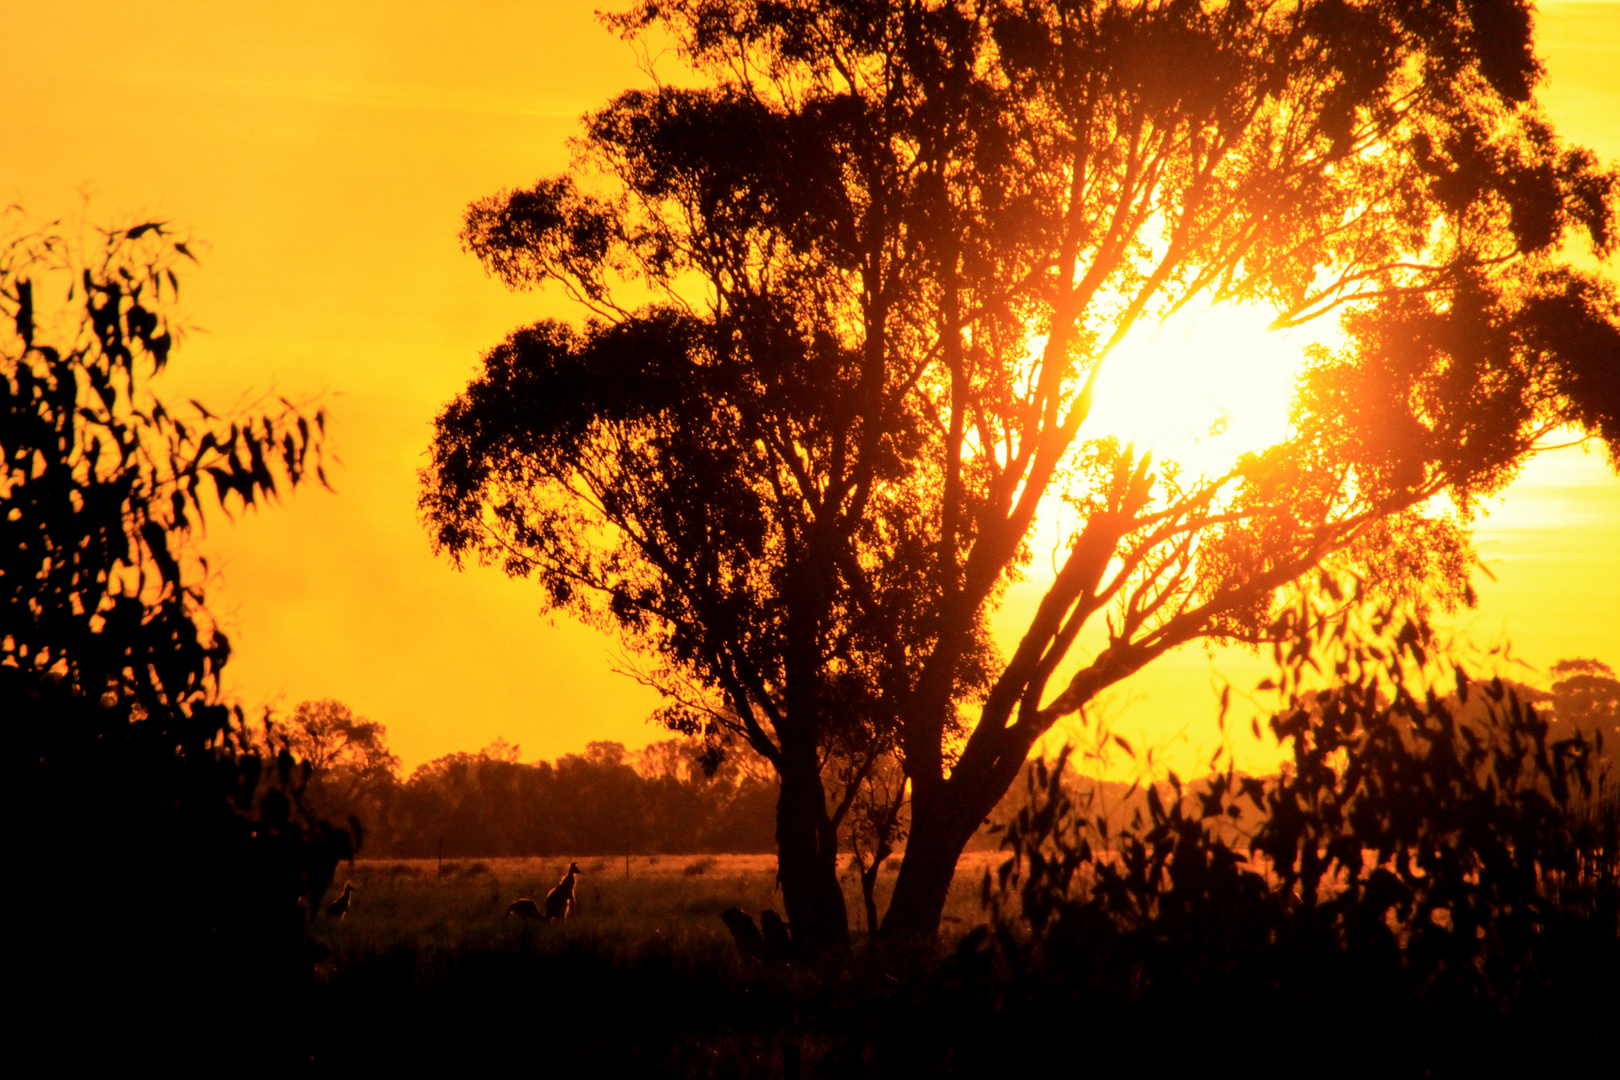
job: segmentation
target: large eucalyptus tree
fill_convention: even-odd
[[[1266,4],[1144,0],[648,0],[611,25],[672,39],[696,79],[624,94],[587,119],[570,173],[473,204],[464,242],[510,287],[561,286],[590,318],[577,329],[549,321],[517,331],[487,355],[483,374],[441,415],[421,503],[439,548],[542,579],[553,604],[612,627],[659,660],[673,725],[739,734],[778,769],[780,863],[790,919],[807,940],[838,945],[848,935],[834,852],[837,820],[864,774],[858,764],[830,794],[823,780],[830,746],[898,750],[913,791],[910,835],[885,932],[934,930],[958,854],[1044,732],[1106,688],[1188,640],[1261,638],[1280,596],[1326,564],[1447,604],[1467,598],[1467,519],[1480,496],[1500,488],[1549,430],[1572,422],[1611,441],[1619,432],[1620,319],[1612,289],[1562,261],[1577,233],[1603,256],[1612,248],[1616,179],[1586,151],[1560,143],[1536,104],[1531,9],[1517,0],[1299,0]],[[1130,329],[1194,301],[1269,303],[1281,327],[1337,314],[1347,345],[1309,358],[1288,439],[1212,477],[1167,465],[1087,431],[1097,381]],[[1079,512],[1049,588],[1010,658],[987,645],[986,620],[1028,559],[1038,510],[1060,495]],[[1062,686],[1050,685],[1083,626],[1106,616],[1109,642]]]

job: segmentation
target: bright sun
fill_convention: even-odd
[[[1179,463],[1191,473],[1216,474],[1230,467],[1240,454],[1275,444],[1286,436],[1290,401],[1305,347],[1320,338],[1318,327],[1288,331],[1268,331],[1269,313],[1256,306],[1223,305],[1209,308],[1187,308],[1161,323],[1139,325],[1108,357],[1098,381],[1093,412],[1082,433],[1086,439],[1110,435]]]

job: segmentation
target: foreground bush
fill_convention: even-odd
[[[1150,790],[1148,819],[1113,836],[1064,786],[1064,762],[1032,774],[1030,804],[1005,831],[1011,858],[985,890],[996,917],[948,964],[941,991],[988,1020],[951,1049],[952,1073],[1033,1060],[1027,1033],[1050,1026],[1104,1033],[1120,1055],[1136,1054],[1156,1032],[1193,1064],[1212,1040],[1257,1039],[1269,1053],[1296,1052],[1330,1070],[1379,1059],[1381,1069],[1424,1074],[1517,1060],[1567,1064],[1596,1059],[1616,1014],[1618,902],[1617,800],[1595,768],[1599,747],[1579,731],[1554,740],[1545,721],[1497,679],[1481,685],[1453,667],[1443,697],[1420,623],[1381,615],[1367,638],[1356,636],[1348,618],[1323,619],[1301,606],[1284,627],[1294,643],[1281,668],[1285,707],[1270,725],[1292,750],[1291,764],[1275,779],[1216,777],[1167,801]],[[1244,845],[1229,826],[1255,810],[1262,821]],[[1305,678],[1312,669],[1333,672],[1332,687],[1308,691]]]
[[[25,230],[11,210],[0,216],[0,647],[0,713],[7,725],[6,779],[14,821],[13,863],[44,890],[29,904],[19,952],[24,1029],[32,1038],[59,1032],[59,1058],[215,1058],[220,1047],[244,1045],[242,1012],[279,1027],[279,1009],[309,980],[302,925],[356,837],[312,819],[300,806],[301,771],[285,751],[265,760],[220,689],[230,646],[206,616],[199,584],[206,572],[191,546],[207,508],[258,505],[319,470],[319,428],[292,406],[229,423],[198,405],[172,412],[148,388],[177,342],[168,314],[179,286],[175,267],[191,253],[162,222],[100,232],[99,242],[79,244],[58,224]]]

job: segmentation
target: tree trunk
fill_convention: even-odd
[[[858,846],[852,843],[860,870],[860,880],[866,919],[866,928],[869,941],[875,941],[879,934],[880,926],[875,899],[875,886],[884,861],[893,853],[886,836],[880,836],[874,846],[872,859],[869,865],[862,858]]]
[[[814,746],[798,747],[783,745],[780,791],[777,814],[777,836],[780,878],[794,945],[813,951],[843,951],[849,944],[848,915],[838,878],[836,833],[831,824]]]
[[[794,560],[785,592],[787,606],[783,718],[777,723],[780,787],[777,820],[779,873],[794,945],[809,952],[845,951],[849,944],[848,915],[837,873],[837,833],[829,815],[821,771],[820,739],[823,685],[823,629],[828,623],[835,569],[829,553],[834,549],[828,528],[818,520],[800,558]]]
[[[881,927],[881,936],[893,939],[931,939],[936,936],[959,856],[982,817],[971,808],[950,805],[952,794],[947,783],[941,784],[932,798],[914,800],[912,825],[893,895]]]
[[[875,898],[875,887],[881,863],[875,862],[868,868],[863,868],[861,875],[862,892],[868,938],[874,941],[877,937],[879,923]]]

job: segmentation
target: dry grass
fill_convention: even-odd
[[[406,1067],[534,1067],[538,1045],[551,1066],[573,1075],[779,1078],[785,1074],[784,1046],[801,1047],[807,1062],[823,1061],[876,1010],[902,1007],[889,1001],[905,985],[892,974],[901,957],[889,956],[882,977],[839,956],[769,965],[748,962],[739,954],[718,914],[735,904],[757,917],[767,907],[783,911],[774,855],[668,856],[578,859],[577,914],[563,922],[524,922],[504,912],[520,895],[539,900],[568,868],[568,858],[454,860],[440,867],[435,860],[364,860],[342,868],[336,887],[351,879],[357,887],[346,919],[316,918],[311,936],[330,953],[317,964],[316,1013],[343,1020],[322,1026],[310,1039],[309,1057],[328,1072]],[[980,921],[979,883],[995,852],[965,855],[952,888],[942,938],[953,939]],[[858,879],[846,870],[844,886],[858,952],[865,938]],[[895,874],[879,877],[880,911],[894,888]]]
[[[446,954],[469,950],[501,950],[550,939],[586,936],[635,948],[652,940],[704,949],[730,941],[718,914],[734,905],[756,916],[768,907],[785,914],[775,878],[775,855],[662,856],[577,859],[583,869],[576,886],[576,916],[562,923],[527,924],[505,915],[506,907],[519,896],[539,900],[568,871],[568,858],[517,858],[444,861],[441,868],[436,860],[363,860],[340,868],[335,890],[347,879],[357,886],[348,917],[340,921],[317,917],[313,937],[332,951],[329,971],[351,961],[409,946]],[[978,900],[982,873],[1001,859],[997,852],[972,852],[963,856],[948,900],[943,927],[946,937],[956,937],[983,919]],[[865,937],[858,881],[846,870],[843,881],[856,940]],[[880,875],[876,889],[880,911],[885,908],[896,878],[893,873]]]

